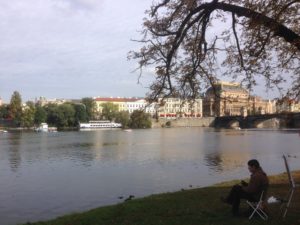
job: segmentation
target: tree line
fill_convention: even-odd
[[[83,98],[79,101],[75,103],[73,102],[67,102],[60,104],[50,103],[43,105],[39,102],[35,103],[31,101],[28,101],[23,105],[21,96],[19,92],[15,91],[11,96],[10,103],[0,106],[0,119],[5,120],[9,120],[14,127],[19,127],[30,128],[38,126],[45,121],[50,126],[54,126],[59,129],[70,128],[77,128],[80,122],[87,122],[91,120],[108,120],[117,122],[122,124],[123,128],[151,128],[151,121],[150,116],[141,110],[137,110],[130,114],[126,111],[119,112],[117,105],[110,103],[104,103],[101,105],[102,109],[101,113],[97,112],[95,101],[91,98]]]

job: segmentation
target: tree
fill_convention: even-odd
[[[28,128],[33,126],[34,125],[35,115],[35,106],[33,102],[29,101],[28,101],[22,113],[21,124],[22,127],[26,127]]]
[[[9,105],[1,105],[0,108],[0,118],[3,119],[8,119],[10,115],[9,114]]]
[[[129,127],[130,120],[130,116],[128,111],[119,111],[121,112],[117,112],[115,117],[116,117],[115,121],[116,123],[120,123],[122,124],[122,128],[126,128]]]
[[[76,126],[75,115],[75,111],[74,106],[68,103],[64,103],[64,104],[59,105],[57,111],[57,127],[69,127]]]
[[[96,105],[95,101],[91,98],[82,98],[81,103],[85,105],[86,109],[87,116],[87,120],[90,120],[95,119]]]
[[[47,118],[47,123],[51,126],[57,126],[58,122],[59,124],[58,116],[59,118],[58,114],[59,114],[58,110],[58,106],[59,105],[55,104],[49,103],[51,104],[47,104],[44,108],[46,112]]]
[[[250,91],[264,77],[266,88],[272,88],[277,87],[281,92],[285,91],[286,95],[294,97],[300,96],[300,28],[299,24],[300,14],[300,0],[225,0],[221,1],[217,0],[161,0],[153,4],[144,21],[142,33],[143,37],[140,41],[144,45],[138,52],[129,52],[129,58],[138,60],[142,76],[142,69],[151,66],[155,67],[156,78],[150,87],[149,100],[155,100],[161,96],[169,96],[173,95],[187,99],[194,99],[203,89],[213,85],[218,78],[217,74],[221,73],[229,79],[242,81]],[[291,83],[288,89],[283,91],[283,83],[289,79]]]
[[[34,124],[39,125],[44,122],[46,122],[47,118],[47,113],[46,111],[42,106],[38,105],[36,107],[34,119]]]
[[[75,110],[73,106],[69,103],[65,103],[60,105],[54,104],[48,104],[45,108],[45,109],[47,113],[47,123],[53,126],[55,126],[59,128],[72,127],[76,126],[75,115]]]
[[[102,119],[106,119],[111,121],[111,120],[115,119],[116,115],[116,114],[118,111],[118,106],[110,102],[106,102],[108,103],[103,103],[101,104],[102,110],[102,114],[101,112]]]
[[[150,115],[141,110],[134,110],[130,117],[131,120],[130,125],[131,128],[151,128],[151,124],[152,126]]]
[[[88,120],[88,118],[86,110],[86,106],[83,104],[74,104],[74,107],[73,105],[75,112],[75,120],[77,123],[80,122],[87,122]]]
[[[21,96],[18,91],[14,91],[11,98],[9,107],[10,111],[10,117],[11,117],[13,121],[16,126],[20,126],[21,122],[22,114],[22,101]]]

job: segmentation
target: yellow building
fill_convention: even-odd
[[[143,98],[129,98],[111,97],[95,97],[94,100],[96,104],[96,111],[99,113],[103,112],[102,111],[102,104],[105,103],[111,103],[117,106],[119,112],[122,111],[127,111],[130,113],[131,113],[136,110],[143,110],[147,113],[153,114],[155,111],[153,106],[148,104],[146,100]]]
[[[245,116],[249,114],[271,114],[275,112],[275,102],[263,100],[259,97],[255,96],[251,96],[247,90],[242,87],[240,83],[237,83],[220,81],[215,83],[212,87],[207,90],[203,103],[203,116],[228,116],[241,115]]]

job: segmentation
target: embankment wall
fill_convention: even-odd
[[[157,122],[156,119],[154,119],[152,121],[152,128],[158,128],[165,127],[167,126],[167,122],[170,121],[171,124],[169,125],[172,127],[213,127],[214,123],[215,117],[204,117],[202,118],[180,118],[172,119],[160,118]]]

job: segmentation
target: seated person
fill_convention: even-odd
[[[261,169],[259,162],[255,159],[251,159],[253,160],[248,161],[248,168],[251,174],[249,184],[243,181],[240,183],[243,185],[237,185],[233,186],[229,194],[226,198],[221,198],[222,201],[231,205],[232,205],[232,212],[233,216],[238,216],[239,214],[239,209],[240,201],[241,199],[245,199],[251,201],[258,201],[263,190],[268,187],[269,183],[268,178],[265,172]]]

